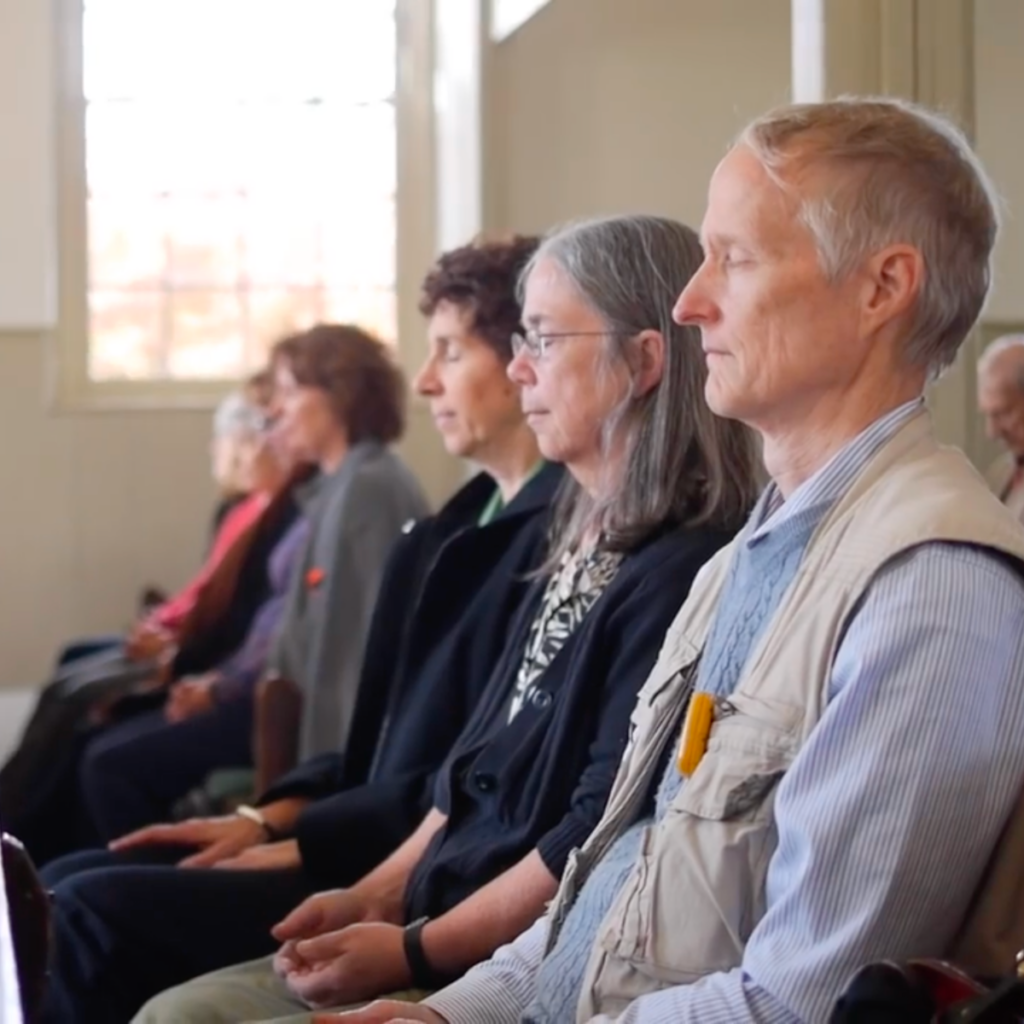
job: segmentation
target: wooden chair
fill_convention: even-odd
[[[45,993],[50,942],[50,900],[41,883],[32,861],[24,847],[17,839],[5,833],[0,836],[0,849],[5,893],[19,989],[21,994],[21,1008],[24,1021],[29,1024],[38,1019]]]
[[[273,676],[261,681],[257,688],[254,709],[254,732],[253,747],[255,771],[255,794],[262,794],[280,777],[295,766],[298,759],[299,737],[303,700],[300,688],[291,680]]]

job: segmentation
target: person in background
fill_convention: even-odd
[[[236,503],[248,494],[246,480],[248,459],[243,446],[232,445],[229,440],[232,434],[232,423],[237,415],[245,417],[245,409],[254,409],[269,419],[272,405],[273,381],[271,371],[266,367],[248,377],[239,392],[224,399],[215,416],[214,431],[210,453],[214,480],[219,490],[219,500],[213,516],[211,536],[215,538],[224,517]]]
[[[132,830],[167,818],[175,802],[219,768],[243,768],[252,766],[253,705],[255,688],[266,667],[271,645],[281,625],[287,589],[307,537],[308,523],[298,515],[273,549],[269,559],[270,592],[254,618],[243,645],[226,660],[202,675],[188,676],[172,684],[163,708],[132,716],[105,729],[89,742],[82,756],[80,774],[84,808],[100,841],[105,843]],[[293,500],[291,483],[295,475],[295,460],[268,431],[252,453],[247,478],[251,492],[279,505]]]
[[[677,302],[678,321],[699,325],[709,368],[705,395],[712,409],[758,429],[771,482],[740,537],[708,566],[666,637],[664,653],[633,710],[634,731],[603,820],[578,853],[546,915],[489,961],[415,1008],[391,1002],[327,1022],[373,1024],[399,1019],[436,1024],[607,1022],[626,1024],[795,1024],[828,1020],[848,981],[869,962],[950,958],[984,977],[1010,974],[1024,935],[1020,853],[1024,832],[1024,534],[1015,518],[991,495],[961,451],[939,446],[924,399],[926,385],[954,362],[985,303],[998,227],[994,191],[964,135],[944,118],[896,99],[848,99],[771,111],[747,127],[713,174],[703,226],[705,261]]]
[[[417,480],[390,446],[405,433],[406,381],[383,344],[356,326],[321,324],[276,343],[271,354],[276,425],[295,459],[318,465],[320,473],[307,487],[304,497],[309,536],[290,582],[282,627],[269,660],[268,671],[300,686],[303,704],[299,750],[303,758],[344,748],[349,733],[369,624],[387,559],[404,527],[428,514],[428,505]]]
[[[238,647],[269,587],[260,548],[250,551],[245,539],[265,511],[269,495],[258,490],[234,505],[224,516],[202,569],[181,591],[148,614],[120,642],[76,658],[66,657],[55,678],[43,688],[13,755],[0,770],[0,810],[10,830],[19,836],[40,864],[78,845],[80,832],[77,810],[77,773],[80,754],[87,735],[107,718],[123,697],[141,687],[151,690],[184,674],[206,671]],[[215,417],[215,435],[233,451],[231,487],[248,490],[249,480],[244,468],[265,428],[265,413],[234,392],[222,402]],[[251,557],[251,564],[225,573],[225,559],[239,564],[242,546]],[[141,701],[147,706],[164,698],[158,696]]]
[[[257,812],[154,827],[125,838],[109,851],[93,851],[52,864],[45,870],[46,882],[55,888],[53,999],[57,1019],[126,1019],[156,992],[201,973],[275,950],[270,928],[304,899],[320,889],[351,884],[391,853],[417,826],[429,804],[433,777],[483,692],[503,649],[509,628],[546,556],[551,507],[563,474],[560,467],[543,463],[520,406],[519,391],[506,374],[522,313],[515,286],[539,241],[528,236],[475,242],[443,254],[423,281],[420,308],[428,319],[429,353],[414,382],[450,455],[471,460],[481,469],[435,516],[420,521],[399,538],[390,556],[371,623],[350,737],[344,749],[309,759],[261,797]],[[141,899],[153,912],[143,920],[136,912]],[[117,985],[95,984],[102,977],[118,977]]]
[[[672,304],[702,258],[695,232],[665,217],[625,216],[577,224],[551,234],[542,244],[523,277],[523,332],[514,339],[509,375],[520,387],[523,408],[544,457],[564,463],[570,478],[557,507],[548,557],[515,624],[488,687],[437,776],[431,809],[400,849],[354,884],[310,897],[273,929],[281,946],[276,956],[208,975],[154,998],[136,1017],[137,1024],[192,1020],[224,1022],[309,1015],[309,1008],[343,1005],[412,986],[411,998],[459,974],[514,936],[543,912],[572,849],[584,841],[600,817],[629,732],[629,711],[658,654],[667,628],[704,563],[745,519],[757,489],[757,460],[751,436],[741,425],[714,417],[700,398],[706,372],[693,330],[672,323]]]
[[[212,538],[206,561],[200,571],[180,592],[155,606],[135,625],[126,640],[125,649],[128,654],[166,659],[177,653],[185,626],[204,587],[237,541],[261,515],[270,499],[269,492],[253,486],[253,466],[258,450],[263,444],[269,419],[269,399],[265,383],[268,373],[264,371],[249,378],[242,389],[225,397],[215,411],[211,455],[212,475],[220,496],[213,517]]]
[[[1019,521],[1024,522],[1024,335],[1007,335],[993,341],[986,349],[978,363],[977,378],[979,410],[985,421],[987,436],[1005,447],[1005,453],[993,463],[987,474],[987,480],[993,491]]]

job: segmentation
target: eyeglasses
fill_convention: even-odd
[[[510,340],[513,356],[518,356],[523,353],[527,354],[530,358],[539,360],[545,358],[550,342],[561,339],[577,337],[611,337],[622,336],[622,332],[610,331],[593,331],[547,332],[541,333],[533,329],[529,329],[524,332],[513,333]]]

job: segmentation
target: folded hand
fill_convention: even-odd
[[[292,953],[297,965],[284,977],[289,989],[313,1009],[357,1002],[410,986],[412,980],[403,945],[403,928],[398,925],[372,922],[352,925],[340,930],[295,943]]]

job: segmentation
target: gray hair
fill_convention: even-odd
[[[1009,377],[1020,392],[1024,393],[1024,334],[1008,334],[996,338],[986,346],[977,363],[977,372],[979,379],[987,375],[1003,371],[1003,379]]]
[[[680,223],[663,217],[632,215],[584,221],[548,234],[522,275],[523,284],[539,261],[552,260],[613,334],[603,341],[602,352],[606,367],[623,367],[636,378],[636,336],[649,329],[659,332],[665,340],[665,363],[661,382],[645,395],[629,392],[602,428],[605,450],[624,443],[624,469],[621,477],[593,498],[569,477],[556,511],[550,565],[597,533],[611,550],[629,551],[663,528],[708,524],[730,530],[738,529],[754,503],[761,482],[756,440],[746,426],[714,416],[703,398],[707,370],[697,329],[674,322],[672,311],[678,296],[704,259],[696,232]]]
[[[233,391],[222,400],[214,413],[213,432],[215,438],[224,438],[256,433],[260,432],[266,426],[266,417],[263,411],[251,402],[242,391]]]
[[[831,102],[786,106],[754,120],[737,140],[751,149],[777,184],[787,190],[793,187],[793,177],[782,178],[788,169],[799,173],[821,167],[828,175],[828,181],[816,181],[809,194],[800,195],[800,217],[815,238],[823,271],[832,282],[844,279],[871,253],[893,243],[909,243],[921,253],[925,275],[905,343],[905,355],[910,365],[923,366],[933,379],[954,362],[962,344],[979,317],[991,285],[993,251],[999,229],[998,194],[962,132],[947,118],[902,99],[843,97]]]

